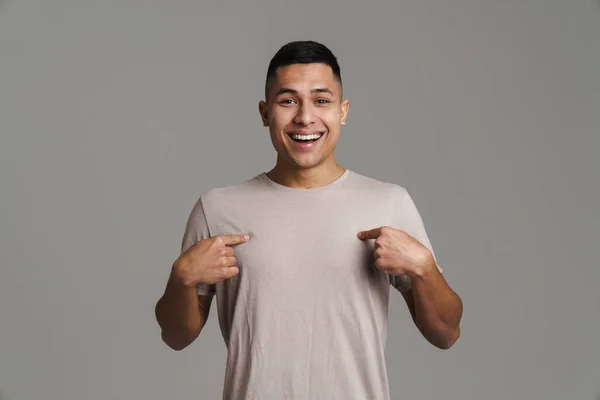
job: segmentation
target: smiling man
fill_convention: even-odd
[[[349,103],[343,96],[341,74],[336,58],[327,47],[312,41],[287,43],[272,59],[268,68],[264,100],[258,104],[263,125],[267,128],[278,158],[273,168],[239,184],[209,190],[200,197],[191,212],[184,234],[181,254],[173,264],[165,292],[156,305],[156,315],[165,342],[173,349],[181,350],[196,340],[207,320],[213,298],[217,298],[218,320],[227,350],[223,398],[227,400],[390,399],[384,354],[387,336],[388,301],[391,287],[401,292],[410,311],[414,324],[432,345],[444,349],[450,348],[459,337],[462,302],[443,277],[416,206],[405,188],[396,184],[379,181],[342,167],[335,160],[334,151],[347,117]],[[401,341],[400,337],[392,331],[390,340]]]

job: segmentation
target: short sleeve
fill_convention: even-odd
[[[188,218],[181,246],[181,253],[183,253],[199,241],[207,239],[211,237],[209,228],[202,201],[202,197],[200,197],[194,206]],[[215,285],[201,284],[197,285],[198,295],[214,295],[216,292]]]
[[[436,262],[439,271],[443,272],[442,268],[438,265],[437,259],[430,241],[426,232],[422,218],[412,198],[406,189],[402,188],[399,200],[396,196],[395,203],[392,207],[392,219],[393,223],[392,227],[404,231],[416,239],[429,249]],[[409,275],[389,275],[391,285],[401,292],[410,290],[412,286]]]

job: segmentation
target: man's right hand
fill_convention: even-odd
[[[249,236],[242,234],[235,234],[233,235],[222,235],[199,241],[183,253],[175,262],[173,266],[174,277],[184,286],[189,288],[197,286],[199,284],[214,284],[223,281],[236,275],[240,272],[237,265],[234,249],[230,246],[243,243],[249,240]]]

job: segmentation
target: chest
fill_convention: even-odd
[[[282,206],[256,213],[241,215],[219,223],[216,234],[249,233],[250,241],[234,247],[240,273],[228,282],[228,286],[237,288],[241,286],[250,295],[261,293],[265,295],[273,294],[280,298],[329,292],[343,286],[359,288],[370,285],[378,285],[385,281],[383,274],[374,267],[373,240],[362,241],[356,236],[359,231],[389,224],[389,210],[375,207],[366,207],[362,204],[345,206],[323,205],[303,208]]]

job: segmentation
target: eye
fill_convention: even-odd
[[[318,99],[316,102],[319,104],[326,104],[330,103],[330,101],[326,99]]]
[[[287,105],[289,104],[293,104],[294,102],[294,100],[292,99],[285,99],[280,101],[279,100],[279,104]]]

